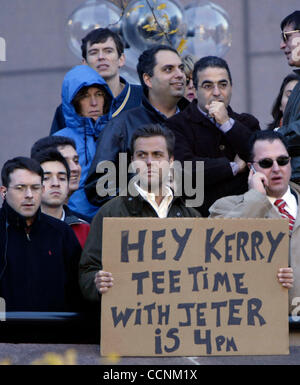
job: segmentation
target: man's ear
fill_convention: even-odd
[[[123,52],[119,58],[119,68],[123,67],[125,64],[126,63],[126,59],[124,54]]]
[[[3,200],[5,199],[7,191],[7,188],[4,186],[0,186],[0,193]]]
[[[85,60],[87,59],[82,58],[82,64],[84,65],[88,65],[87,61]]]
[[[151,76],[149,74],[145,73],[144,73],[142,77],[143,77],[143,80],[145,84],[148,88],[152,88]]]
[[[250,171],[251,167],[251,163],[249,162],[247,162],[247,166],[249,169]]]

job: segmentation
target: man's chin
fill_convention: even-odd
[[[179,92],[175,95],[174,95],[178,100],[178,101],[182,98],[184,97],[184,92],[181,91]]]
[[[33,211],[26,210],[22,210],[18,213],[26,219],[30,219],[34,217],[36,214],[37,210],[31,210]]]
[[[75,184],[70,184],[69,187],[69,195],[70,195],[76,191],[76,189],[77,191],[79,187],[79,183],[73,183]]]
[[[267,188],[267,194],[268,196],[276,198],[280,198],[286,193],[287,189],[286,187],[282,186],[271,186],[271,188]]]

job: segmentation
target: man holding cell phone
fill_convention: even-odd
[[[300,205],[300,188],[297,184],[290,182],[291,174],[291,164],[286,141],[284,137],[278,132],[266,130],[257,132],[251,137],[250,146],[251,150],[249,162],[247,164],[250,170],[248,180],[248,190],[245,194],[225,197],[218,200],[210,207],[210,217],[241,218],[278,218],[282,217],[289,220],[290,250],[290,268],[284,268],[279,270],[278,278],[284,287],[290,288],[290,299],[300,297]]]

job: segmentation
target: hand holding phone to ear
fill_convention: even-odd
[[[250,166],[250,170],[248,180],[248,185],[249,189],[253,189],[265,195],[266,195],[266,188],[268,185],[268,180],[266,176],[262,173],[257,171],[256,170],[252,163]]]

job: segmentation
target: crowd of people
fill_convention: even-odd
[[[300,253],[297,245],[300,228],[300,54],[296,40],[300,38],[300,11],[295,11],[281,22],[282,38],[280,48],[295,71],[284,78],[272,110],[273,122],[263,128],[252,114],[234,111],[230,105],[234,82],[228,65],[224,59],[214,56],[198,58],[188,55],[182,57],[174,48],[164,45],[156,45],[144,51],[137,60],[137,69],[140,85],[130,84],[120,76],[120,68],[125,64],[124,47],[121,37],[107,28],[94,29],[81,41],[83,64],[74,67],[65,75],[62,86],[62,100],[55,113],[49,136],[39,139],[32,147],[30,157],[21,156],[8,160],[2,168],[0,193],[3,199],[3,205],[0,211],[0,296],[6,300],[6,311],[79,311],[85,307],[85,303],[99,303],[99,298],[114,285],[113,275],[102,267],[102,239],[103,217],[201,217],[288,218],[290,225],[290,263],[279,270],[277,279],[290,293],[291,297],[300,297]],[[197,161],[204,163],[203,203],[195,207],[188,207],[185,193],[175,195],[176,181],[172,172],[174,161],[191,163],[191,184],[197,184]],[[125,195],[120,184],[124,167],[127,171],[131,167],[136,178],[130,191]],[[110,174],[106,171],[110,165],[116,171]]]

